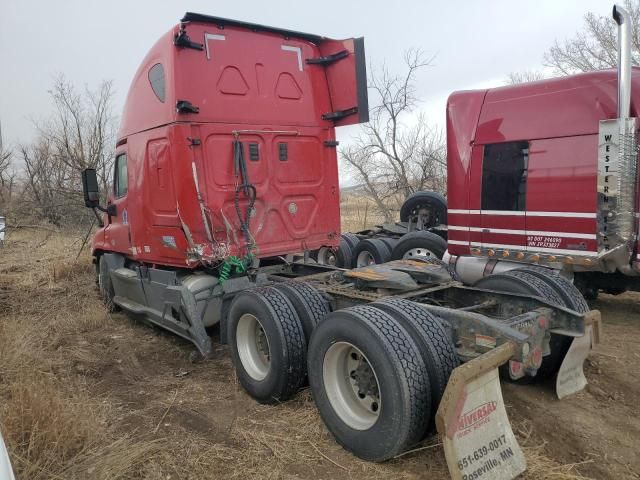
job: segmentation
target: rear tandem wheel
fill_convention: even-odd
[[[541,297],[551,303],[583,313],[589,309],[583,298],[576,296],[577,292],[568,286],[569,281],[553,274],[544,272],[540,269],[528,270],[528,266],[485,277],[474,283],[474,287],[506,292],[518,293],[537,296]],[[537,372],[535,377],[525,377],[518,379],[515,383],[528,383],[532,381],[549,379],[555,376],[560,368],[572,341],[571,337],[551,333],[549,344],[550,350],[549,354],[543,357],[541,365]],[[510,379],[508,370],[502,369],[503,377]]]
[[[304,384],[306,376],[306,342],[303,328],[295,309],[284,293],[272,287],[262,287],[241,292],[234,297],[229,310],[228,321],[228,342],[239,381],[248,394],[261,403],[277,403],[293,396]]]
[[[333,248],[324,246],[311,253],[311,257],[320,265],[326,265],[337,266],[338,261],[337,258],[337,250]]]
[[[438,317],[427,311],[414,302],[401,298],[389,297],[369,305],[390,314],[401,326],[405,328],[417,345],[427,371],[432,397],[432,413],[429,419],[431,430],[435,429],[434,417],[452,371],[460,364],[452,339]]]
[[[364,267],[375,264],[381,264],[391,260],[391,248],[387,242],[379,238],[369,238],[359,242],[353,253],[353,258],[352,263],[354,268]]]
[[[395,319],[385,312],[368,305],[360,305],[332,312],[316,329],[309,344],[308,367],[310,385],[315,403],[325,424],[338,443],[362,459],[373,461],[384,461],[413,446],[423,438],[432,411],[430,386],[427,371],[416,343],[409,334]]]
[[[312,258],[322,265],[327,265],[336,266],[342,268],[351,268],[353,252],[360,240],[354,233],[342,233],[340,240],[340,244],[338,248],[324,246],[311,253]]]
[[[308,283],[297,281],[291,281],[275,284],[273,287],[282,292],[289,300],[296,311],[301,322],[306,337],[307,343],[310,338],[312,333],[315,328],[331,310],[328,300],[315,287]]]

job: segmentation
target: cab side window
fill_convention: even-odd
[[[529,144],[525,141],[485,145],[484,149],[482,175],[482,193],[481,206],[482,210],[526,211],[526,190],[529,153]]]
[[[165,77],[164,68],[162,64],[158,63],[151,67],[148,73],[148,78],[152,89],[159,101],[165,103]]]
[[[116,157],[115,166],[114,193],[116,198],[120,198],[126,195],[128,190],[128,179],[127,162],[127,158],[126,154],[121,154]]]

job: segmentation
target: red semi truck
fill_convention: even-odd
[[[177,334],[196,345],[198,358],[212,356],[212,329],[228,345],[240,384],[257,402],[283,402],[308,384],[323,421],[339,443],[363,459],[381,462],[413,447],[436,430],[442,435],[447,462],[453,478],[474,478],[480,469],[493,478],[513,478],[526,468],[524,457],[509,424],[500,389],[499,375],[514,382],[553,377],[559,398],[580,391],[586,384],[582,366],[593,345],[599,342],[600,313],[590,310],[570,280],[530,266],[486,277],[491,283],[465,287],[444,264],[404,259],[348,270],[310,262],[308,251],[358,241],[353,235],[341,235],[335,127],[368,121],[364,39],[333,40],[309,34],[187,12],[183,20],[160,39],[144,59],[131,85],[116,146],[113,179],[106,206],[101,206],[95,170],[83,171],[84,203],[98,214],[101,224],[91,243],[99,289],[107,307],[126,311]],[[461,154],[450,163],[465,169],[453,208],[469,218],[476,201],[469,196],[474,150],[470,144],[484,96],[470,94],[475,109],[451,110],[449,120],[465,126],[455,138]],[[476,246],[450,242],[461,260]],[[475,241],[462,235],[453,242]],[[623,224],[610,221],[620,234]],[[470,460],[482,456],[482,467]],[[570,207],[580,213],[586,206]]]
[[[363,39],[337,41],[306,34],[261,28],[252,31],[237,22],[225,21],[222,28],[207,16],[187,13],[179,30],[166,33],[149,52],[135,76],[124,109],[115,154],[114,190],[109,206],[113,213],[93,241],[95,251],[117,252],[139,262],[185,267],[191,265],[213,266],[231,255],[270,257],[336,244],[340,229],[338,178],[334,127],[368,120]],[[248,224],[245,213],[250,210],[250,232],[246,232]]]

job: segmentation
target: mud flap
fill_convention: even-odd
[[[449,471],[452,479],[457,480],[477,478],[512,479],[526,470],[526,462],[522,451],[512,431],[506,412],[500,386],[498,367],[510,359],[516,351],[515,344],[507,343],[491,351],[456,368],[450,378],[436,415],[436,426],[442,438]]]
[[[583,365],[591,350],[593,341],[592,328],[591,324],[585,327],[585,334],[579,337],[574,337],[558,372],[556,383],[556,395],[560,399],[580,391],[588,384],[584,374]]]

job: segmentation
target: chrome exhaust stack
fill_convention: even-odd
[[[619,119],[625,119],[630,117],[631,90],[631,20],[627,11],[618,5],[614,5],[613,10],[613,17],[618,26],[618,61],[617,70],[618,92],[617,115]]]
[[[618,90],[617,119],[600,121],[598,155],[597,193],[598,197],[597,230],[599,269],[611,272],[619,270],[630,274],[635,228],[636,175],[637,169],[637,141],[636,136],[638,121],[630,116],[631,108],[631,20],[627,11],[616,4],[613,9],[613,17],[618,25]]]

